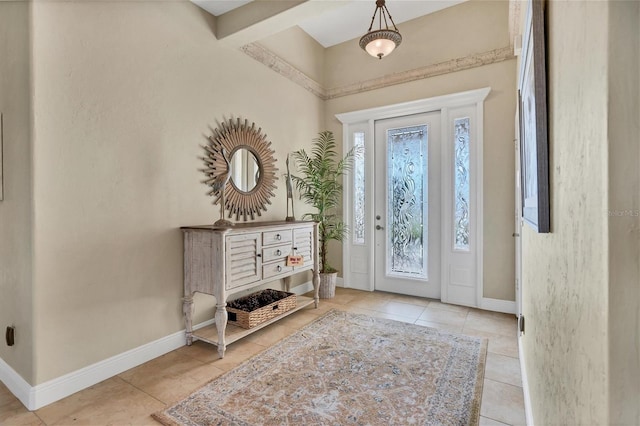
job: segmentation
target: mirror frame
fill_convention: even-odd
[[[249,124],[248,120],[237,119],[223,122],[213,131],[213,135],[208,137],[208,144],[204,146],[206,156],[202,158],[207,168],[202,170],[208,179],[204,182],[213,188],[207,194],[214,197],[213,204],[219,204],[222,199],[222,190],[225,191],[225,208],[228,218],[235,216],[236,221],[242,217],[244,221],[253,220],[267,210],[267,205],[271,203],[270,198],[275,195],[277,175],[278,170],[275,166],[274,150],[261,128],[256,128],[255,123]],[[251,191],[241,191],[234,183],[230,182],[231,175],[230,162],[235,152],[243,148],[254,154],[260,174],[259,180]],[[220,188],[213,185],[224,181]]]

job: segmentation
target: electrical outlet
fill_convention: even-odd
[[[15,327],[13,326],[8,326],[6,329],[6,342],[8,346],[13,346],[15,343]]]

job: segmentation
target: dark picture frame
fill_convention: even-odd
[[[524,221],[539,233],[550,233],[549,153],[548,144],[547,111],[546,53],[545,38],[545,0],[531,0],[529,4],[520,71],[519,86],[519,103],[521,184],[522,216]]]

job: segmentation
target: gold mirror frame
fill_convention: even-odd
[[[224,203],[223,210],[228,211],[228,218],[235,216],[236,222],[241,216],[245,222],[249,217],[253,220],[267,210],[267,204],[271,204],[270,198],[274,196],[278,170],[275,166],[274,151],[260,128],[256,128],[255,123],[249,124],[248,120],[230,119],[226,122],[222,122],[208,139],[208,144],[204,146],[206,156],[202,158],[207,168],[202,170],[208,179],[203,182],[212,188],[207,194],[214,197],[213,204]],[[229,182],[232,172],[230,162],[236,152],[241,149],[245,149],[253,154],[258,164],[259,178],[254,188],[250,191],[242,191],[234,184]]]

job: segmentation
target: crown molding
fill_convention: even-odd
[[[327,89],[327,99],[331,99],[361,93],[367,91],[379,89],[394,85],[406,83],[427,78],[500,62],[514,58],[511,47],[507,46],[502,48],[438,63],[419,68],[385,76],[332,89]]]
[[[326,90],[317,82],[276,54],[258,43],[254,42],[241,47],[240,50],[249,56],[308,91],[321,99],[326,100]]]
[[[279,56],[258,43],[251,43],[241,47],[239,50],[323,100],[328,100],[360,93],[450,73],[474,68],[504,61],[514,59],[513,46],[508,46],[484,52],[425,66],[419,68],[334,88],[327,89]]]

